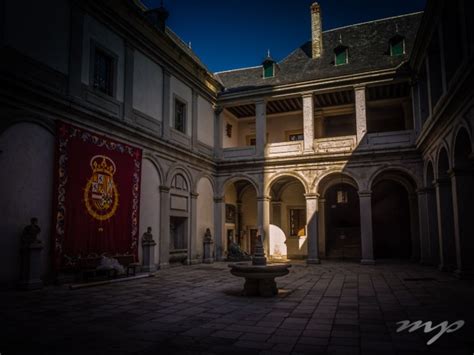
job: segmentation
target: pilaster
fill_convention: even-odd
[[[256,157],[264,157],[266,142],[267,129],[266,124],[267,124],[266,119],[266,100],[259,100],[255,102],[256,124]]]
[[[308,255],[307,260],[307,264],[320,264],[318,245],[318,195],[313,193],[309,193],[304,195],[306,200],[306,210],[307,244]]]
[[[313,93],[305,93],[302,98],[303,102],[303,116],[304,138],[304,152],[314,152],[314,140],[315,136],[314,119],[314,100]]]
[[[373,243],[372,216],[372,205],[371,201],[372,191],[359,191],[360,213],[361,245],[362,253],[362,257],[361,264],[372,265],[376,262],[374,260]]]
[[[159,190],[160,192],[160,200],[161,204],[160,213],[160,224],[159,253],[159,263],[160,269],[169,267],[169,257],[170,235],[169,225],[170,221],[170,188],[166,186],[160,186]]]
[[[355,98],[356,123],[356,134],[357,144],[360,144],[367,132],[367,123],[366,100],[366,90],[365,86],[354,86]]]

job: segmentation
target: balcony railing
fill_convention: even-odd
[[[238,147],[224,148],[223,151],[223,159],[228,159],[235,160],[249,158],[254,158],[256,153],[255,148],[254,146],[248,146],[244,147]]]
[[[271,143],[267,144],[265,154],[268,157],[281,157],[301,155],[303,151],[303,141],[293,141],[289,142],[285,142]]]
[[[314,145],[315,153],[323,154],[324,153],[343,153],[350,152],[354,150],[356,146],[356,136],[343,136],[339,137],[333,137],[314,139]]]
[[[404,131],[397,131],[374,133],[368,133],[364,139],[365,144],[361,145],[361,149],[365,148],[372,149],[380,149],[395,148],[406,147],[414,145],[415,140],[415,136],[413,130],[406,130]]]

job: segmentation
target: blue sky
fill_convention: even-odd
[[[164,0],[164,5],[170,13],[167,25],[186,42],[191,42],[192,48],[212,72],[260,65],[269,48],[274,59],[281,60],[303,43],[310,39],[310,6],[313,0],[199,0]],[[322,12],[323,30],[413,12],[422,11],[425,5],[425,0],[370,0],[321,0],[319,2]],[[160,0],[142,0],[147,7],[151,8],[160,6]]]

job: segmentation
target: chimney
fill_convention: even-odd
[[[311,5],[311,22],[312,44],[312,58],[315,59],[321,57],[322,52],[323,48],[322,37],[322,31],[321,12],[319,4],[316,2]]]
[[[156,27],[163,32],[165,32],[166,25],[166,21],[169,15],[168,11],[163,7],[163,3],[159,8],[152,9],[147,11],[146,15],[148,18],[153,24]]]

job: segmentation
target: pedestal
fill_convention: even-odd
[[[43,247],[42,242],[35,242],[28,246],[23,247],[21,250],[21,275],[19,284],[19,288],[27,290],[40,289],[43,287],[43,282],[41,279],[41,254]]]
[[[156,244],[157,243],[153,240],[149,241],[143,241],[142,244],[143,257],[142,266],[142,271],[145,272],[155,272],[156,270],[156,266],[154,260],[154,249]]]
[[[206,241],[206,239],[203,244],[204,248],[203,263],[205,263],[209,264],[214,262],[213,253],[213,241],[211,240]]]

